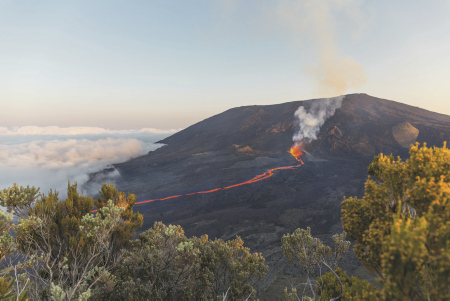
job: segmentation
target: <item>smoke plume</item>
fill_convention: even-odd
[[[242,24],[229,19],[227,30],[237,34],[250,33],[265,38],[272,35],[287,41],[295,46],[301,60],[305,64],[302,68],[304,72],[312,81],[315,89],[313,93],[318,97],[330,97],[344,94],[350,89],[358,88],[366,82],[367,78],[363,67],[352,55],[345,51],[342,42],[357,40],[362,37],[365,29],[372,21],[371,2],[363,0],[281,0],[259,1],[221,0],[221,12],[240,19],[245,16],[247,28],[237,27],[233,24]]]
[[[320,97],[339,95],[344,94],[349,88],[358,88],[367,81],[363,67],[353,58],[342,54],[337,42],[337,36],[334,30],[337,26],[338,20],[343,23],[350,21],[353,23],[353,28],[363,28],[364,15],[361,9],[362,0],[298,0],[294,1],[290,0],[280,0],[276,10],[279,22],[298,40],[308,36],[310,41],[310,45],[314,47],[314,51],[317,55],[317,59],[305,68],[306,74],[310,76],[316,84],[316,95]],[[303,40],[299,44],[304,45]]]
[[[337,97],[320,99],[312,101],[311,105],[309,107],[301,106],[298,108],[294,115],[298,119],[297,124],[297,130],[293,137],[294,145],[302,145],[313,140],[316,140],[321,127],[325,122],[328,119],[333,116],[336,110],[341,107],[344,96],[339,96]]]

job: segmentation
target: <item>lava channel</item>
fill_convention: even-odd
[[[291,166],[287,166],[274,168],[267,171],[262,174],[258,175],[251,179],[247,181],[228,186],[209,190],[189,193],[180,195],[176,195],[163,198],[159,199],[153,199],[137,202],[134,204],[136,205],[158,201],[181,197],[182,196],[188,196],[198,194],[206,194],[214,192],[219,191],[225,190],[244,185],[255,183],[273,176],[275,171],[280,170],[296,169],[303,165],[304,163],[300,157],[303,153],[297,145],[292,147],[290,153],[301,163],[296,165]],[[96,210],[91,212],[98,211]]]
[[[244,185],[255,183],[262,180],[266,179],[274,175],[274,172],[278,170],[291,170],[296,169],[305,164],[300,157],[303,153],[297,145],[293,147],[289,152],[301,163],[296,165],[291,166],[287,166],[274,168],[267,171],[262,174],[258,175],[251,179],[247,181],[224,187],[209,190],[190,193],[178,195],[171,196],[163,198],[157,199],[153,199],[137,202],[134,204],[137,205],[157,201],[161,201],[176,198],[198,194],[205,194],[223,190],[225,190]],[[93,214],[99,210],[97,209],[91,211]],[[10,229],[15,226],[14,225],[10,227]]]

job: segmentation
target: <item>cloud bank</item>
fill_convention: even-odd
[[[112,164],[126,161],[145,154],[160,147],[156,142],[166,137],[175,130],[142,129],[134,130],[109,130],[101,128],[83,127],[73,127],[69,128],[28,126],[30,127],[0,128],[0,189],[8,187],[15,183],[24,186],[29,185],[41,187],[41,192],[47,193],[49,189],[55,189],[60,192],[60,196],[65,196],[68,179],[72,182],[77,181],[80,186],[88,180],[88,174],[102,170]],[[104,180],[112,180],[119,175],[118,170],[112,170]],[[93,191],[87,193],[95,193],[98,187]]]
[[[112,135],[116,134],[120,135],[141,134],[169,134],[177,132],[182,129],[174,129],[164,130],[152,128],[146,128],[134,130],[113,130],[97,127],[67,127],[49,126],[45,127],[31,126],[22,126],[20,127],[0,127],[0,135],[51,135],[62,136],[85,135],[98,135],[107,134]]]
[[[126,160],[145,153],[148,149],[142,142],[136,139],[118,138],[107,138],[94,141],[83,139],[74,139],[43,141],[42,140],[25,143],[10,145],[0,145],[0,168],[23,168],[36,167],[48,169],[57,169],[77,167],[87,167],[101,164],[105,165]]]

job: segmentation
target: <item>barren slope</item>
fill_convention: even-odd
[[[156,221],[181,224],[188,235],[208,234],[212,238],[216,237],[226,239],[239,235],[253,251],[262,252],[270,267],[269,275],[264,280],[260,288],[262,300],[276,300],[276,295],[280,296],[288,278],[297,273],[282,256],[279,246],[282,235],[297,228],[310,226],[314,235],[326,240],[341,229],[340,216],[340,206],[343,196],[362,196],[366,177],[366,167],[376,154],[383,152],[407,157],[406,140],[397,138],[407,135],[410,142],[416,141],[441,146],[444,140],[450,140],[450,117],[406,105],[361,94],[354,94],[345,96],[342,107],[324,124],[317,140],[306,146],[306,150],[314,157],[305,158],[306,164],[298,169],[275,172],[274,176],[260,182],[208,194],[194,195],[139,205],[134,208],[144,214],[144,231]],[[254,106],[234,108],[200,122],[163,140],[165,146],[144,156],[115,166],[122,176],[115,182],[119,189],[136,193],[139,201],[223,187],[247,180],[271,168],[298,164],[287,152],[291,146],[295,125],[294,113],[300,105],[308,106],[312,100],[265,106]],[[352,274],[366,275],[352,254],[343,265]]]

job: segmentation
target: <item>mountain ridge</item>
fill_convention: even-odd
[[[324,123],[316,140],[303,146],[309,155],[303,157],[305,164],[293,170],[278,170],[270,177],[258,182],[229,189],[203,194],[185,195],[198,191],[206,191],[247,181],[273,168],[298,165],[296,159],[288,153],[296,126],[294,113],[300,105],[309,106],[316,100],[296,101],[282,104],[233,108],[197,123],[161,141],[167,145],[140,157],[114,166],[121,174],[114,181],[118,189],[136,194],[138,201],[182,195],[176,198],[151,202],[135,206],[144,216],[144,225],[141,232],[152,226],[155,221],[181,225],[188,236],[207,234],[212,238],[230,239],[239,234],[252,252],[262,252],[271,270],[258,288],[265,300],[276,300],[294,276],[300,273],[283,258],[280,248],[282,235],[293,231],[297,228],[311,227],[313,235],[328,243],[333,234],[342,230],[340,219],[340,204],[344,196],[362,196],[364,192],[364,182],[367,178],[367,166],[379,152],[407,157],[408,151],[405,142],[426,142],[430,145],[441,146],[444,140],[450,141],[450,116],[363,94],[351,94],[345,96],[341,107]],[[371,279],[352,252],[342,264],[349,274]],[[398,138],[407,135],[406,141]]]
[[[158,142],[166,145],[157,150],[127,162],[145,161],[148,156],[152,157],[157,156],[165,157],[179,153],[184,155],[219,150],[235,145],[247,145],[253,149],[277,153],[279,155],[288,149],[292,143],[292,138],[295,128],[295,120],[293,114],[300,105],[308,105],[317,99],[299,101],[270,105],[260,105],[245,106],[229,109],[223,112],[205,119]],[[434,112],[389,100],[373,97],[366,94],[351,94],[345,96],[342,107],[348,111],[343,118],[363,126],[362,120],[355,120],[355,115],[363,115],[365,119],[381,119],[378,106],[382,105],[391,111],[391,121],[383,124],[391,127],[403,122],[408,122],[419,127],[419,134],[418,141],[438,144],[441,138],[430,139],[429,134],[424,135],[420,133],[427,132],[425,128],[431,126],[445,131],[450,123],[450,116]],[[334,121],[342,114],[342,108],[337,110],[336,114],[330,118],[321,130],[321,135],[332,127],[326,125],[341,127]],[[314,141],[308,149],[314,152],[314,148],[318,146],[325,147]],[[378,150],[384,150],[379,147],[373,147],[371,155]],[[264,118],[272,120],[263,127]],[[392,141],[388,145],[395,145]],[[400,111],[392,113],[393,110]],[[122,166],[120,163],[115,166]]]

